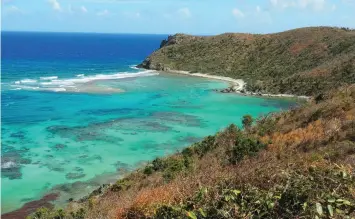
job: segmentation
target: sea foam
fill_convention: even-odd
[[[64,92],[80,92],[80,90],[86,90],[85,85],[95,81],[112,80],[116,80],[128,78],[141,77],[158,75],[159,73],[153,70],[145,70],[147,71],[142,71],[135,73],[121,72],[113,74],[99,74],[87,76],[83,74],[79,74],[74,78],[60,79],[56,76],[44,77],[40,77],[39,81],[32,79],[24,79],[20,81],[16,81],[12,84],[12,88],[13,87],[25,90],[37,90],[41,91]],[[106,86],[106,91],[109,90]],[[92,89],[93,85],[90,85]],[[76,89],[80,87],[82,89]]]
[[[17,165],[16,163],[12,161],[7,161],[9,162],[3,162],[5,163],[1,164],[1,169],[6,169],[14,167],[18,166]]]
[[[24,80],[16,81],[15,84],[23,84],[36,83],[37,81],[38,80],[28,79],[22,79]]]
[[[140,69],[135,66],[137,65],[131,65],[130,68],[135,70],[139,70]]]
[[[58,79],[58,76],[50,76],[46,77],[40,77],[40,80],[51,80]]]

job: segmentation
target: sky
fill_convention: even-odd
[[[60,32],[87,32],[120,33],[166,34],[183,33],[205,35],[219,34],[226,32],[269,33],[279,32],[300,27],[313,26],[334,26],[355,28],[355,0],[1,0],[1,18],[2,30],[13,31],[37,31]]]

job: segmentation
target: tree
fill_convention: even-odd
[[[249,115],[244,115],[242,120],[243,128],[247,130],[249,130],[253,122],[253,120],[252,116],[248,114]]]

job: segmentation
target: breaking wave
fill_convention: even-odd
[[[117,88],[97,86],[92,82],[98,81],[111,80],[116,80],[128,78],[142,77],[158,75],[159,73],[153,70],[147,70],[135,73],[121,72],[113,74],[99,74],[87,76],[83,74],[79,74],[74,78],[67,78],[59,79],[58,76],[40,77],[39,80],[33,79],[25,79],[12,83],[11,86],[16,90],[37,90],[41,91],[64,92],[90,92],[88,93],[114,92],[123,91]]]

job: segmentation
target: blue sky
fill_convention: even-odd
[[[29,31],[79,32],[135,33],[167,33],[214,34],[229,32],[269,33],[307,26],[343,26],[355,28],[355,0],[1,0],[1,10],[2,30]]]

